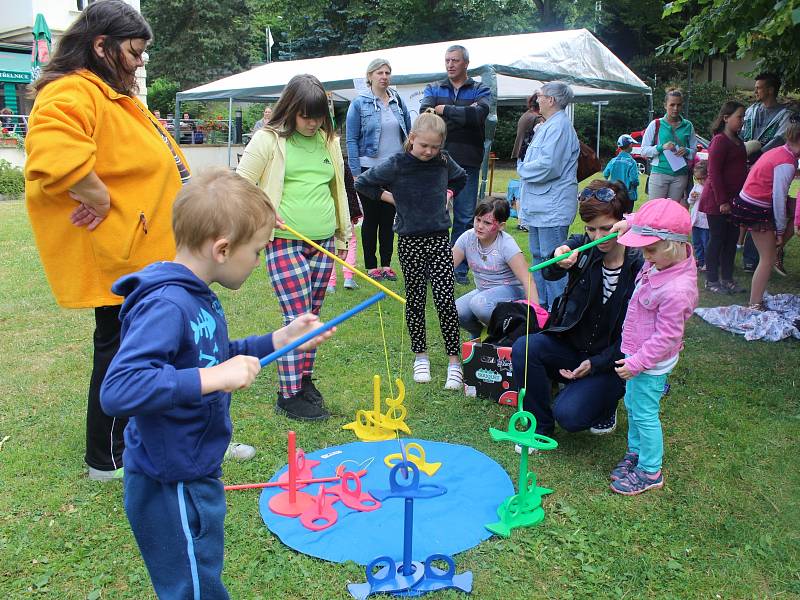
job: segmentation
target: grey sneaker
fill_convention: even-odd
[[[623,458],[612,471],[609,477],[613,481],[626,477],[630,471],[636,467],[639,458],[637,454],[626,452]]]
[[[234,459],[238,461],[244,461],[252,459],[255,455],[256,451],[254,447],[241,443],[231,442],[228,447],[224,455],[224,460],[230,460]]]
[[[721,287],[725,290],[730,294],[734,294],[746,292],[747,289],[737,284],[735,280],[721,280],[719,283]]]
[[[117,480],[122,480],[124,476],[124,467],[109,471],[96,469],[92,467],[88,467],[88,479],[95,481],[106,482]]]
[[[706,281],[704,285],[705,289],[715,294],[726,295],[731,293],[728,289],[723,286],[721,282],[715,281]]]
[[[358,289],[359,285],[357,283],[353,278],[349,278],[344,280],[344,284],[343,285],[345,289],[352,290]]]

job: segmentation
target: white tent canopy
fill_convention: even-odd
[[[470,56],[469,75],[478,76],[492,89],[499,103],[520,103],[545,81],[562,80],[572,85],[578,102],[615,99],[620,97],[651,94],[651,89],[643,82],[620,60],[586,29],[478,38],[401,47],[337,56],[269,63],[177,94],[177,101],[222,99],[241,101],[258,101],[277,96],[292,76],[302,73],[314,74],[337,100],[351,100],[355,94],[355,80],[363,78],[368,64],[374,58],[383,57],[392,65],[392,83],[398,87],[427,83],[446,77],[444,69],[444,55],[447,48],[455,43],[466,47]]]

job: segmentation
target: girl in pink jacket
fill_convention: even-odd
[[[662,463],[663,455],[663,434],[659,417],[660,403],[667,377],[677,363],[683,344],[684,326],[698,303],[697,270],[689,240],[692,228],[689,212],[677,202],[665,198],[648,201],[627,221],[616,224],[615,229],[624,232],[617,241],[625,246],[642,248],[645,262],[637,278],[636,287],[629,303],[623,327],[621,349],[626,357],[617,361],[616,373],[626,381],[625,403],[628,413],[628,448],[626,454],[611,473],[611,489],[619,494],[636,495],[649,489],[663,487]]]

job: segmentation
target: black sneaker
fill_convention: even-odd
[[[316,387],[311,376],[312,375],[303,375],[301,382],[301,390],[309,401],[315,405],[322,406],[324,401],[321,392]]]
[[[330,414],[323,406],[315,404],[305,396],[302,390],[288,398],[284,398],[279,391],[275,409],[277,413],[292,419],[310,421],[317,421],[324,420],[330,417]]]
[[[742,268],[743,272],[748,273],[754,273],[757,265],[744,263]]]
[[[616,408],[610,417],[591,426],[589,430],[592,435],[605,435],[613,433],[617,426],[617,421],[616,417],[617,413]]]

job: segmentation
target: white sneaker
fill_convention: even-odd
[[[431,381],[430,364],[429,360],[426,358],[416,358],[413,365],[413,380],[417,383],[427,383]]]
[[[518,444],[515,444],[515,451],[516,453],[521,455],[522,451],[522,446]],[[528,455],[532,455],[538,451],[536,449],[532,447],[528,447]]]
[[[244,461],[252,459],[255,455],[256,451],[254,447],[241,443],[231,442],[228,447],[224,456],[224,460],[229,460],[234,459],[240,461]]]
[[[452,364],[448,366],[446,383],[445,384],[444,389],[449,390],[463,390],[463,374],[461,364]]]
[[[344,288],[350,290],[358,289],[359,286],[355,280],[351,278],[344,280]]]
[[[330,286],[329,284],[326,289],[326,294],[331,294],[336,292],[336,287],[334,286]]]
[[[94,467],[88,467],[88,479],[95,481],[106,482],[117,480],[122,480],[124,476],[124,467],[121,467],[115,470],[105,471],[93,468]]]

